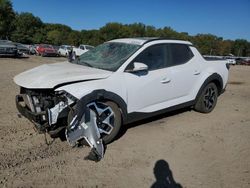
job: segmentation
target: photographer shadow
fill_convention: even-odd
[[[175,182],[174,178],[173,177],[172,171],[170,170],[169,165],[165,160],[158,160],[155,165],[154,169],[154,173],[156,180],[151,187],[152,188],[182,188],[181,184]]]

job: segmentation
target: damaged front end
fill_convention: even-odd
[[[21,114],[32,122],[35,126],[39,133],[48,133],[52,138],[61,137],[65,137],[70,145],[74,146],[81,142],[84,139],[92,149],[90,154],[88,158],[92,160],[98,161],[103,158],[104,152],[104,148],[99,130],[96,124],[93,119],[89,118],[89,115],[94,112],[90,110],[87,106],[73,96],[68,93],[64,91],[55,91],[52,89],[31,89],[21,88],[20,94],[16,96],[16,105],[18,110]],[[75,105],[81,103],[82,109],[74,109]],[[73,115],[69,121],[69,114]]]
[[[69,112],[71,106],[73,106],[76,101],[72,96],[68,95],[64,92],[54,92],[53,90],[45,89],[38,89],[40,90],[21,88],[20,94],[16,96],[16,105],[19,112],[28,119],[34,124],[39,133],[43,133],[47,132],[53,137],[55,137],[55,132],[61,130],[67,126],[67,116]]]

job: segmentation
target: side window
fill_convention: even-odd
[[[159,69],[166,67],[166,45],[157,45],[149,47],[146,49],[135,58],[133,62],[140,62],[146,64],[148,67],[149,72],[150,70],[154,70]]]
[[[80,46],[80,49],[85,50],[84,47],[85,46]]]
[[[169,53],[169,57],[168,66],[173,66],[183,64],[189,61],[194,56],[188,45],[182,44],[169,44],[169,48],[168,49]]]

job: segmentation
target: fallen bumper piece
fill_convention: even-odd
[[[104,154],[104,147],[99,130],[96,123],[96,120],[89,117],[94,115],[94,112],[90,110],[86,110],[80,121],[78,115],[75,115],[72,120],[70,124],[69,128],[66,129],[66,137],[68,142],[71,146],[75,146],[76,145],[83,139],[85,139],[89,146],[92,148],[90,153],[89,154],[85,159],[87,159],[95,161],[99,161],[103,158]]]

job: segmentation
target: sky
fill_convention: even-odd
[[[81,30],[98,29],[109,22],[118,22],[123,24],[142,23],[147,25],[151,25],[157,28],[170,27],[179,32],[187,32],[191,35],[195,35],[199,33],[206,34],[208,33],[216,35],[225,39],[245,39],[250,41],[250,0],[166,0],[67,0],[12,0],[14,10],[19,13],[24,12],[30,12],[34,15],[39,17],[44,23],[58,23],[67,25],[76,30]]]

